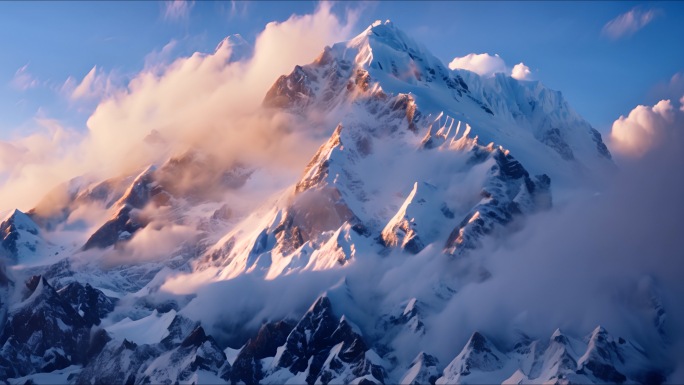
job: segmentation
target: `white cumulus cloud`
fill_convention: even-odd
[[[471,53],[462,57],[456,57],[449,63],[448,67],[453,70],[462,69],[474,72],[483,77],[490,77],[497,73],[504,73],[518,80],[531,80],[531,69],[522,62],[515,65],[511,70],[507,65],[505,61],[497,54],[491,55],[487,53],[477,54]]]
[[[448,65],[450,69],[463,69],[471,71],[483,76],[490,76],[497,73],[507,72],[506,62],[497,54],[493,55],[486,53],[479,54],[471,53],[465,56],[454,58]]]
[[[516,79],[519,80],[530,80],[531,76],[531,72],[529,67],[527,66],[522,62],[520,63],[515,65],[512,70],[511,72],[511,76]]]
[[[626,117],[622,116],[613,123],[610,135],[610,143],[614,152],[625,157],[640,157],[661,144],[671,135],[673,130],[677,131],[680,119],[670,100],[662,100],[653,106],[638,105]]]
[[[638,8],[634,8],[629,11],[618,16],[605,24],[602,30],[603,35],[615,40],[633,35],[651,22],[659,13],[655,10],[642,10]]]

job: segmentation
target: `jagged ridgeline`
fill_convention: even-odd
[[[650,356],[649,350],[629,336],[614,336],[597,324],[589,330],[537,335],[521,333],[506,338],[483,327],[464,331],[457,321],[436,347],[431,332],[437,315],[469,286],[497,279],[478,252],[524,226],[526,218],[552,208],[555,189],[591,180],[614,166],[599,133],[570,107],[560,94],[535,81],[519,81],[501,74],[486,78],[464,70],[452,70],[389,22],[376,22],[354,39],[325,48],[315,61],[278,78],[262,100],[265,110],[284,111],[304,119],[315,114],[332,121],[326,138],[291,187],[253,212],[242,215],[211,186],[239,191],[257,171],[254,166],[238,160],[228,167],[216,167],[217,162],[197,147],[130,174],[104,180],[77,178],[54,190],[30,212],[15,211],[0,224],[1,252],[7,265],[0,270],[0,383],[93,383],[406,384],[500,383],[662,383],[671,368]],[[158,216],[167,224],[193,227],[193,235],[167,241],[165,258],[142,261],[124,259],[135,251],[136,238],[159,227]],[[110,215],[75,244],[54,238],[54,230],[63,228],[72,214],[92,204]],[[429,267],[419,291],[411,292],[413,276],[404,277],[396,290],[362,292],[383,266]],[[648,280],[635,293],[654,335],[667,342],[666,313],[656,283]],[[166,289],[180,278],[197,288],[180,294]],[[105,255],[125,258],[105,265],[97,261]],[[283,303],[268,302],[271,295]]]

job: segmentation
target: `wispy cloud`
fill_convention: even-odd
[[[230,5],[230,17],[231,19],[237,16],[241,17],[243,18],[247,16],[247,10],[249,2],[247,1],[241,1],[231,0]]]
[[[144,60],[145,64],[144,67],[148,69],[167,64],[171,60],[173,52],[178,46],[178,40],[172,39],[159,50],[153,51],[146,55]]]
[[[660,11],[652,9],[646,10],[635,7],[629,11],[618,16],[605,24],[602,30],[602,35],[614,40],[633,35],[654,20],[658,15]]]
[[[680,98],[684,93],[684,71],[681,71],[674,74],[673,76],[666,80],[658,83],[649,91],[649,102],[665,99],[675,100]]]
[[[512,70],[511,72],[511,76],[516,79],[519,80],[530,80],[531,78],[531,71],[529,67],[527,66],[522,62],[520,63],[515,65]]]
[[[94,100],[98,101],[110,95],[115,88],[113,84],[111,75],[106,74],[102,69],[98,69],[95,65],[84,77],[80,82],[70,76],[61,87],[61,91],[67,95],[72,100]]]
[[[15,74],[10,84],[16,89],[23,91],[39,86],[40,83],[39,80],[28,71],[28,63],[18,69]]]
[[[170,1],[165,1],[163,6],[162,15],[165,20],[172,21],[177,21],[186,20],[189,16],[192,9],[194,5],[194,1],[182,0],[172,0]]]

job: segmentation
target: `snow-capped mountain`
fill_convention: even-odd
[[[326,126],[327,136],[298,179],[247,214],[241,214],[225,196],[236,196],[259,169],[239,159],[226,168],[196,147],[133,173],[101,181],[81,176],[52,191],[28,215],[17,210],[0,225],[5,266],[0,273],[0,382],[131,383],[389,384],[516,383],[661,383],[673,368],[649,356],[653,352],[628,336],[613,336],[603,328],[527,336],[523,331],[505,338],[488,327],[462,331],[457,319],[445,326],[438,317],[458,296],[467,296],[471,287],[495,280],[497,273],[479,253],[524,228],[527,218],[553,208],[555,190],[592,181],[613,169],[612,158],[599,133],[570,107],[561,94],[536,81],[519,81],[501,74],[486,79],[464,69],[453,71],[390,22],[375,22],[354,39],[325,48],[318,58],[278,78],[263,98],[264,112],[288,113],[297,121]],[[648,316],[648,326],[667,343],[666,308],[655,283],[650,281],[635,300]],[[251,54],[242,37],[232,36],[220,43],[238,46],[233,61]],[[155,257],[136,257],[151,244]],[[83,209],[97,214],[81,222]]]

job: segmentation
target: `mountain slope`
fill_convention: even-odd
[[[472,323],[483,318],[476,306],[467,314],[454,311],[462,305],[491,299],[475,297],[478,287],[495,282],[502,271],[492,250],[507,246],[510,236],[557,203],[557,191],[598,178],[614,166],[599,134],[564,101],[561,94],[535,82],[522,82],[500,74],[487,79],[467,71],[453,71],[390,22],[376,22],[355,38],[326,48],[316,60],[278,78],[263,98],[264,114],[282,113],[305,125],[324,126],[328,134],[301,173],[286,190],[276,191],[255,210],[243,215],[239,199],[260,169],[239,159],[227,166],[199,148],[190,148],[137,172],[105,180],[75,179],[48,195],[28,216],[18,211],[1,224],[6,254],[17,262],[40,256],[32,267],[16,263],[0,279],[4,294],[0,302],[0,370],[10,382],[32,381],[38,375],[68,376],[69,383],[425,383],[650,383],[663,381],[672,367],[649,356],[668,348],[667,305],[653,280],[621,297],[620,310],[638,308],[644,315],[643,332],[616,338],[602,328],[583,330],[599,323],[590,317],[566,333],[535,329],[510,333],[511,326],[489,319],[473,331]],[[59,255],[59,262],[44,258],[50,244],[44,239],[77,228],[79,242]],[[221,43],[235,46],[235,60],[250,53],[241,38],[233,36]],[[83,210],[101,214],[82,227],[73,223]],[[525,309],[516,309],[521,315],[510,323],[525,326]],[[650,335],[660,336],[653,346],[639,346]],[[27,288],[12,286],[28,278]],[[504,298],[515,286],[496,293]]]

